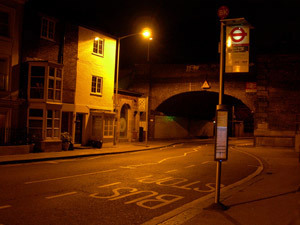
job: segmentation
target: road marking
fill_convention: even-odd
[[[202,147],[200,146],[198,147],[193,149],[192,151],[186,152],[182,155],[169,157],[163,159],[157,162],[146,163],[142,164],[131,165],[125,166],[120,166],[120,168],[124,168],[135,169],[138,167],[150,165],[153,165],[160,164],[168,160],[176,158],[185,157],[189,154],[192,153],[196,152]]]
[[[118,182],[109,184],[106,185],[98,186],[98,188],[108,187],[111,186],[116,185],[121,183],[122,182]]]
[[[143,225],[163,224],[167,225],[176,224],[182,224],[190,218],[192,218],[201,212],[205,206],[206,207],[212,203],[216,193],[211,193],[204,196],[186,204],[180,207],[161,215],[154,218],[142,224]],[[223,199],[226,195],[230,195],[230,191],[228,194],[228,191],[250,180],[258,175],[262,172],[263,168],[263,164],[261,160],[253,154],[235,149],[231,148],[232,150],[240,152],[248,155],[256,159],[260,164],[257,168],[255,172],[240,180],[221,189],[221,194],[223,194]],[[185,213],[190,215],[184,215]]]
[[[188,168],[195,167],[195,165],[190,165],[183,168]]]
[[[164,173],[170,173],[178,171],[179,170],[174,169],[176,170],[171,170]]]
[[[13,207],[10,205],[3,205],[5,206],[0,206],[0,209],[3,209]]]
[[[47,199],[51,199],[65,196],[76,194],[78,192],[68,192],[70,193],[66,193],[58,195],[45,197]]]
[[[116,169],[110,169],[112,170],[108,170],[93,172],[89,173],[81,174],[74,175],[61,177],[55,178],[46,179],[42,180],[30,181],[23,183],[26,184],[40,183],[45,182],[52,181],[65,179],[78,177],[83,176],[93,175],[103,173],[116,171]]]
[[[214,163],[214,161],[206,161],[202,163],[200,164],[203,164]]]

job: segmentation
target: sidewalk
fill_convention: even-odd
[[[258,157],[263,161],[264,169],[260,175],[241,185],[225,192],[221,192],[221,202],[230,208],[226,210],[222,210],[204,209],[214,202],[214,197],[198,204],[163,223],[161,224],[173,224],[196,225],[200,224],[217,225],[296,225],[300,225],[300,171],[299,154],[292,149],[263,147],[237,147],[236,149],[250,153]]]
[[[0,156],[0,165],[7,164],[25,163],[32,162],[60,159],[74,158],[83,157],[96,156],[100,155],[121,153],[139,151],[147,150],[165,147],[171,146],[181,141],[171,140],[173,141],[150,141],[146,144],[142,142],[134,142],[130,143],[126,142],[122,143],[122,142],[114,146],[110,143],[108,144],[104,143],[102,148],[83,148],[66,151],[52,152],[31,153],[27,154],[13,155],[6,155]]]

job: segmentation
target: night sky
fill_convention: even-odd
[[[217,49],[219,38],[219,19],[217,15],[217,9],[222,5],[228,6],[230,10],[229,18],[245,17],[254,28],[251,32],[250,40],[253,52],[258,53],[299,53],[300,38],[300,4],[295,0],[239,0],[192,0],[178,1],[148,0],[109,1],[87,0],[83,1],[75,0],[47,0],[43,1],[37,0],[32,0],[35,6],[46,12],[53,14],[61,18],[93,26],[117,37],[138,32],[145,26],[153,27],[154,39],[150,45],[150,59],[152,63],[181,63],[198,64],[211,62],[216,63],[219,59]],[[135,63],[142,63],[146,62],[147,42],[138,36],[122,40],[121,47],[121,66],[125,67]]]

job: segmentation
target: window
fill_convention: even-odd
[[[10,18],[9,13],[5,12],[0,12],[0,36],[9,37],[10,37],[10,24],[9,22]]]
[[[60,110],[47,110],[47,126],[46,137],[49,138],[59,138],[60,122]]]
[[[101,95],[102,93],[102,79],[103,81],[102,77],[94,76],[92,76],[91,92],[94,94],[96,94]]]
[[[28,122],[29,135],[33,138],[31,139],[37,140],[41,140],[42,138],[43,120],[43,109],[36,109],[32,108],[30,109],[29,110],[29,124]]]
[[[7,90],[8,76],[8,69],[7,71],[8,65],[8,60],[6,59],[1,59],[0,57],[0,90]]]
[[[30,98],[33,99],[43,99],[44,97],[44,89],[45,71],[45,66],[31,66],[30,75]]]
[[[95,38],[94,40],[93,49],[93,53],[97,54],[98,55],[103,56],[104,44],[104,40],[100,38]]]
[[[46,18],[42,18],[41,25],[41,37],[49,40],[54,40],[55,28],[55,22],[52,20]]]
[[[60,101],[61,100],[62,86],[62,70],[58,68],[53,67],[49,67],[48,86],[48,100]]]
[[[102,136],[107,137],[113,137],[113,121],[114,119],[109,117],[105,117],[107,118],[104,118],[104,135]]]

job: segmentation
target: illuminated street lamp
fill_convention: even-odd
[[[118,106],[118,89],[119,71],[119,67],[120,49],[120,41],[123,39],[134,36],[138,35],[142,35],[143,37],[149,39],[147,40],[152,40],[152,33],[151,29],[147,28],[145,28],[139,33],[135,33],[120,37],[117,40],[117,55],[116,78],[116,91],[114,101],[114,109],[116,113],[117,116],[118,114],[118,110],[117,112]],[[114,136],[113,145],[116,145],[117,141],[118,129],[119,121],[116,116],[116,120],[114,132]],[[149,59],[149,43],[148,46],[148,50],[147,59]]]

